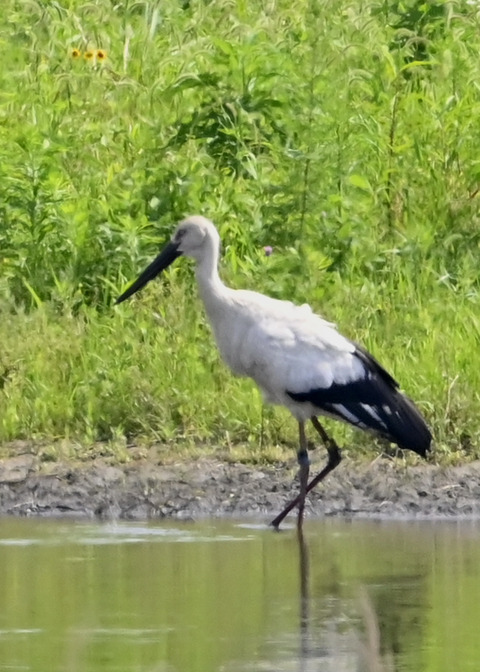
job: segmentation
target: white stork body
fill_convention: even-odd
[[[300,430],[300,448],[298,453],[301,470],[301,495],[293,502],[299,504],[299,525],[301,521],[305,493],[341,461],[338,449],[316,420],[316,416],[325,415],[342,420],[360,428],[374,431],[403,447],[425,456],[430,447],[431,435],[415,405],[398,390],[398,384],[366,351],[340,334],[333,324],[314,314],[308,305],[298,306],[288,301],[280,301],[249,290],[234,290],[225,286],[218,275],[219,235],[213,224],[203,216],[193,216],[180,223],[171,241],[164,250],[117,301],[121,302],[142,287],[182,254],[193,257],[196,262],[196,276],[201,296],[222,357],[235,374],[252,378],[261,390],[266,401],[287,407],[298,421]],[[327,445],[330,460],[326,468],[307,486],[308,462],[304,424],[310,418]],[[293,505],[291,505],[273,523],[276,527]]]
[[[221,284],[215,301],[205,302],[207,312],[222,358],[235,374],[250,377],[256,382],[267,402],[287,407],[298,420],[306,420],[319,412],[308,402],[296,402],[286,392],[299,393],[320,387],[327,389],[335,382],[347,383],[362,374],[362,368],[353,356],[354,346],[336,331],[334,325],[313,314],[309,306],[296,306],[290,302],[276,300],[258,293],[242,290],[232,290]]]

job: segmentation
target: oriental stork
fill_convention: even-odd
[[[408,449],[424,457],[430,449],[431,433],[415,404],[399,390],[399,385],[374,357],[359,345],[340,334],[335,325],[313,313],[308,305],[299,306],[289,301],[277,300],[253,291],[231,289],[222,282],[218,273],[220,237],[213,223],[204,216],[191,216],[179,223],[171,239],[162,251],[115,303],[120,303],[139,290],[182,255],[193,258],[196,263],[195,272],[201,297],[222,358],[235,374],[252,378],[260,389],[266,401],[286,407],[298,421],[299,437],[298,459],[300,487],[299,494],[271,523],[276,530],[285,517],[294,507],[298,507],[297,526],[301,528],[306,494],[340,463],[341,457],[338,445],[327,435],[317,416],[328,416],[381,436],[403,449]],[[310,465],[305,426],[309,419],[328,450],[328,461],[322,471],[308,483]]]

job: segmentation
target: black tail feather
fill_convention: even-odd
[[[417,407],[410,399],[399,391],[397,382],[364,350],[358,349],[355,354],[361,359],[365,369],[365,376],[345,384],[333,384],[328,388],[320,388],[298,393],[287,391],[288,395],[296,402],[309,402],[318,408],[319,412],[339,419],[365,430],[371,430],[404,449],[411,450],[424,457],[430,449],[432,435]]]
[[[430,448],[432,436],[422,416],[412,401],[397,390],[390,391],[388,398],[384,397],[375,401],[370,396],[366,399],[358,400],[347,399],[348,395],[335,394],[332,401],[327,401],[326,397],[329,390],[320,389],[302,393],[287,392],[294,401],[301,402],[309,402],[318,408],[319,412],[346,422],[361,429],[373,431],[402,448],[413,451],[425,458]]]

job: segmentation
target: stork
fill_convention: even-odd
[[[431,433],[415,404],[399,390],[398,382],[367,351],[338,332],[335,325],[314,314],[308,305],[299,306],[289,301],[277,300],[253,291],[232,289],[224,285],[218,274],[220,237],[213,223],[204,216],[191,216],[179,223],[171,239],[161,252],[115,303],[121,303],[143,287],[182,255],[193,258],[196,263],[195,272],[200,294],[222,358],[235,374],[252,378],[260,389],[265,401],[286,407],[298,422],[299,444],[298,453],[300,492],[270,524],[277,529],[286,516],[294,507],[298,506],[297,527],[302,526],[306,494],[340,463],[341,453],[335,441],[330,438],[318,420],[318,415],[338,419],[363,430],[370,431],[405,449],[411,450],[424,457],[430,449]],[[310,464],[305,426],[310,419],[328,452],[328,460],[323,470],[308,483]]]

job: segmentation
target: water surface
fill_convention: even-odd
[[[108,672],[258,672],[262,671],[341,672],[379,669],[406,672],[478,671],[480,663],[480,522],[451,522],[307,521],[303,543],[292,528],[278,534],[263,526],[231,521],[191,523],[132,523],[100,524],[37,520],[0,519],[0,670]]]

